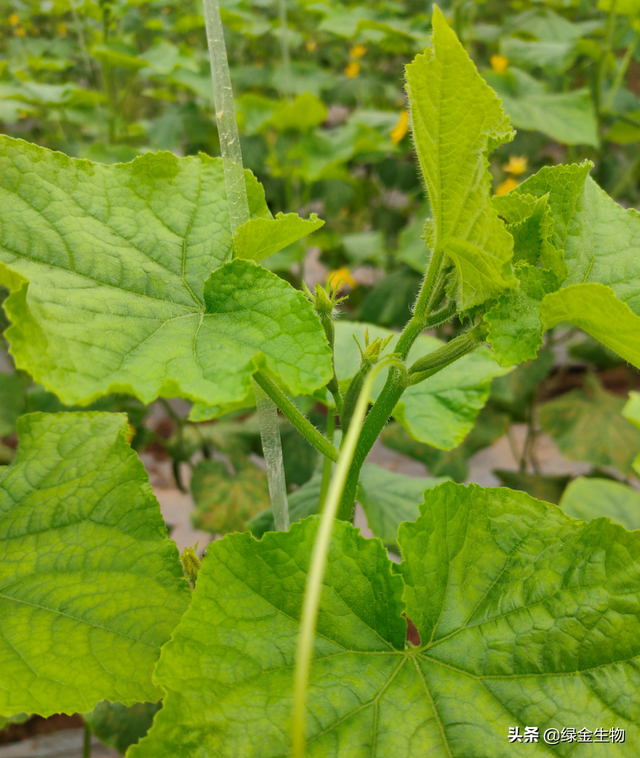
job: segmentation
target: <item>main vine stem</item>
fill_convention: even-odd
[[[233,236],[239,227],[250,219],[240,140],[235,114],[234,102],[219,4],[219,0],[203,0],[206,29],[212,77],[215,106],[231,230]],[[281,441],[277,420],[277,407],[258,384],[254,382],[261,438],[276,529],[288,530],[289,520]]]
[[[405,390],[410,386],[426,379],[475,349],[484,341],[485,329],[478,325],[415,363],[409,370],[391,367],[385,385],[365,420],[356,446],[343,491],[337,517],[342,520],[353,521],[356,495],[361,468]],[[433,253],[427,273],[416,302],[413,315],[400,336],[395,352],[399,360],[405,361],[414,342],[424,329],[441,320],[440,312],[434,314],[434,309],[439,303],[444,293],[444,277],[443,273],[444,251],[436,249]],[[454,310],[450,307],[442,310],[448,318]]]

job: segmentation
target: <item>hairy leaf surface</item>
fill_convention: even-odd
[[[513,137],[509,118],[503,111],[498,97],[482,79],[439,9],[435,7],[433,17],[433,49],[428,49],[406,68],[408,93],[416,148],[434,216],[427,224],[427,243],[433,251],[443,251],[455,262],[456,272],[450,287],[461,309],[467,309],[516,286],[510,265],[513,254],[513,241],[492,206],[487,158],[489,152]]]
[[[148,154],[128,164],[109,166],[77,160],[6,137],[0,138],[0,262],[0,281],[13,292],[4,305],[13,325],[6,333],[17,364],[67,403],[84,403],[114,390],[134,394],[147,403],[159,395],[178,395],[212,404],[239,402],[250,392],[251,376],[259,367],[279,378],[294,394],[311,391],[327,382],[331,372],[329,349],[318,320],[305,298],[280,278],[249,261],[230,260],[232,247],[221,160],[201,156],[178,159],[170,153]],[[269,217],[262,190],[250,173],[246,174],[252,216]]]
[[[607,755],[622,758],[639,741],[640,581],[634,568],[640,556],[640,536],[602,519],[588,524],[569,518],[560,509],[520,493],[447,484],[428,490],[417,522],[400,525],[399,540],[404,560],[394,572],[378,540],[364,540],[351,525],[336,521],[318,620],[307,720],[307,755],[314,758],[411,756],[415,758],[466,758],[567,755],[568,745],[508,743],[509,727],[537,726],[541,734],[550,727],[591,725],[626,729],[626,744],[607,744]],[[156,674],[168,696],[147,738],[130,750],[130,758],[160,758],[194,754],[222,758],[253,754],[258,744],[261,758],[290,755],[293,669],[302,603],[317,517],[293,526],[290,532],[266,534],[259,543],[248,534],[230,535],[213,545],[199,575],[193,602],[163,653]],[[417,624],[421,646],[406,645],[403,612]],[[577,755],[597,756],[590,745],[580,746]]]
[[[88,712],[102,699],[116,700],[128,705],[140,701],[160,699],[161,694],[150,677],[161,650],[188,604],[190,594],[182,573],[175,544],[167,538],[166,528],[142,464],[126,442],[129,427],[125,415],[98,413],[44,414],[25,415],[17,424],[20,443],[15,463],[1,472],[0,486],[0,714],[10,715],[23,711],[40,714]]]

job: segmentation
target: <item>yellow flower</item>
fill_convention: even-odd
[[[509,62],[507,58],[501,55],[496,54],[491,56],[490,61],[491,66],[494,72],[501,74],[508,68]]]
[[[397,144],[407,135],[409,124],[409,115],[407,109],[401,111],[398,121],[390,132],[391,140],[393,144]]]
[[[348,78],[355,78],[359,75],[360,71],[360,64],[356,61],[352,61],[345,67],[344,72]]]
[[[19,17],[14,13],[9,16],[8,22],[9,20],[10,25],[15,26],[19,25]]]
[[[508,163],[502,166],[504,171],[513,175],[517,176],[525,173],[528,167],[528,159],[524,156],[518,156],[510,155]]]
[[[512,177],[509,177],[505,180],[496,188],[495,193],[496,196],[504,195],[517,187],[519,183],[517,180]]]
[[[314,52],[317,46],[317,42],[314,40],[307,40],[305,44],[305,46],[308,52]]]
[[[330,271],[327,276],[327,281],[331,286],[331,290],[341,290],[346,286],[355,289],[356,283],[347,267],[344,266],[336,270]]]
[[[66,37],[67,33],[67,28],[65,24],[59,23],[56,28],[58,35],[62,37]]]
[[[367,51],[366,47],[360,44],[357,44],[351,48],[350,52],[350,56],[356,60],[363,57]]]
[[[25,29],[22,27],[17,27],[15,31],[17,36],[22,37],[24,37],[26,33]]]

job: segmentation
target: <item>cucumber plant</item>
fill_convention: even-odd
[[[465,437],[488,396],[491,379],[536,356],[547,330],[562,322],[579,327],[630,363],[640,368],[640,217],[614,203],[589,176],[589,163],[545,168],[502,197],[491,197],[488,155],[513,137],[509,118],[436,7],[431,45],[405,70],[415,146],[433,214],[424,228],[430,257],[410,321],[394,336],[333,319],[332,302],[323,290],[310,298],[259,264],[262,259],[319,227],[319,220],[270,214],[253,174],[243,172],[249,218],[236,228],[222,159],[151,153],[112,167],[75,159],[11,138],[0,137],[0,282],[11,291],[3,306],[11,324],[6,333],[16,365],[68,404],[87,404],[108,393],[131,394],[144,402],[177,395],[192,401],[199,419],[253,403],[255,382],[307,441],[336,466],[327,491],[325,478],[313,497],[290,505],[291,528],[273,532],[263,517],[258,540],[249,532],[233,533],[212,544],[202,564],[190,558],[187,582],[140,461],[128,444],[129,427],[122,415],[91,411],[25,415],[17,422],[20,444],[14,464],[2,470],[0,492],[0,715],[88,712],[99,702],[164,702],[147,736],[127,750],[131,758],[188,756],[442,756],[595,755],[593,744],[509,741],[515,728],[624,730],[627,743],[610,742],[607,756],[640,746],[640,535],[602,517],[584,522],[522,492],[431,482],[422,495],[393,483],[406,502],[383,517],[375,501],[382,484],[366,468],[366,458],[391,416],[420,441],[449,450]],[[311,424],[290,398],[300,395],[318,397],[338,420],[347,412],[350,419],[339,448]],[[356,498],[369,505],[378,539],[365,539],[352,524]],[[444,345],[422,332],[456,317],[460,334]],[[392,564],[382,541],[400,550],[401,563]],[[636,420],[634,395],[626,415]],[[407,617],[417,630],[408,642]]]

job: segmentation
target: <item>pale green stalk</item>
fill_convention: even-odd
[[[368,406],[373,383],[379,371],[391,365],[401,365],[397,360],[388,359],[380,362],[366,377],[353,414],[351,424],[337,462],[335,472],[329,486],[329,490],[313,550],[306,587],[300,633],[298,638],[294,684],[294,707],[292,729],[293,758],[305,758],[305,720],[309,678],[316,623],[331,536],[343,490]]]
[[[240,140],[235,115],[234,101],[218,0],[204,0],[204,12],[213,86],[215,111],[219,135],[229,216],[232,236],[239,227],[250,219]],[[277,420],[277,407],[254,380],[259,423],[275,525],[277,530],[286,530],[289,526],[289,519],[281,440]]]
[[[633,39],[621,61],[616,73],[615,79],[609,92],[605,103],[602,109],[606,112],[611,109],[616,94],[623,80],[634,54],[640,38],[640,32],[635,32]]]

